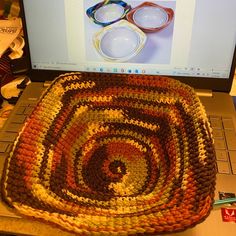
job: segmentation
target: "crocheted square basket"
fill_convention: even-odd
[[[44,94],[28,119],[14,144],[13,150],[6,161],[2,181],[2,193],[4,201],[22,215],[29,216],[44,222],[48,222],[80,235],[139,235],[160,234],[181,231],[194,226],[202,221],[209,215],[213,204],[216,172],[215,167],[215,155],[210,126],[203,106],[192,88],[178,81],[163,77],[128,75],[116,75],[80,73],[69,73],[57,77]]]

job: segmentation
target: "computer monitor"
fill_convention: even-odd
[[[225,91],[229,91],[232,81],[235,65],[236,17],[235,11],[236,7],[236,0],[225,0],[176,0],[146,2],[138,0],[113,1],[89,0],[49,0],[42,0],[38,1],[24,0],[24,9],[26,9],[27,33],[29,40],[29,49],[32,69],[41,76],[37,77],[41,80],[45,71],[51,72],[72,71],[84,71],[108,73],[125,73],[161,75],[174,77],[197,88],[201,88]],[[145,27],[152,30],[144,30]],[[152,7],[150,12],[150,2]]]

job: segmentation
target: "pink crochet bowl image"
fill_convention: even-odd
[[[144,2],[131,10],[126,16],[127,20],[132,23],[139,27],[139,28],[145,32],[156,32],[167,27],[171,22],[174,16],[174,12],[171,8],[167,8],[151,2]]]

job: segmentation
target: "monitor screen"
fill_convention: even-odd
[[[86,71],[97,72],[147,74],[158,75],[205,77],[225,79],[229,77],[236,41],[236,0],[168,0],[147,2],[138,0],[111,1],[91,0],[24,0],[24,7],[32,68],[40,70]]]

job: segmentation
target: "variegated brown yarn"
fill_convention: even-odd
[[[159,234],[184,230],[204,220],[211,210],[214,196],[215,178],[215,156],[209,123],[204,109],[199,99],[191,87],[169,78],[153,76],[93,74],[85,73],[72,73],[59,76],[45,93],[28,119],[16,142],[12,151],[6,162],[2,183],[2,194],[5,201],[19,213],[55,224],[81,235],[138,235]]]

